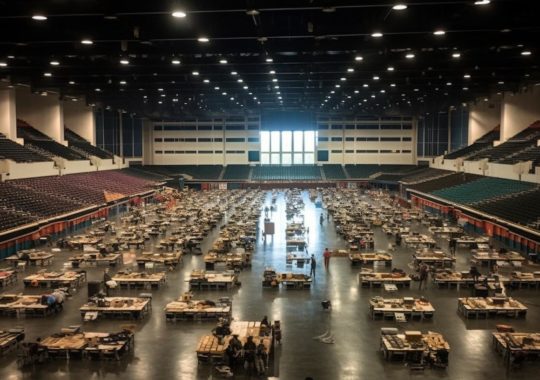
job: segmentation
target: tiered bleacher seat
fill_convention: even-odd
[[[346,164],[345,168],[350,178],[358,178],[356,179],[368,178],[378,173],[387,174],[404,174],[411,171],[418,169],[418,167],[414,165],[385,165],[363,164],[356,165]],[[391,178],[397,178],[395,175]]]
[[[156,165],[151,167],[147,166],[146,168],[159,173],[170,176],[177,176],[185,174],[194,178],[195,179],[200,179],[215,180],[219,179],[221,173],[223,169],[223,165]]]
[[[171,178],[158,173],[147,171],[143,167],[139,166],[131,166],[131,167],[119,170],[124,173],[126,173],[132,176],[146,180],[153,181],[162,182]]]
[[[537,229],[540,229],[540,190],[536,189],[528,192],[513,195],[500,199],[480,203],[474,206],[474,208],[494,216],[498,217],[523,225],[530,226]]]
[[[343,169],[343,166],[339,164],[327,164],[323,165],[322,169],[325,175],[326,179],[330,180],[337,179],[346,179],[347,177]]]
[[[293,166],[255,166],[253,172],[251,179],[265,181],[284,181],[307,180],[322,180],[320,168],[314,165],[295,165]]]
[[[503,144],[484,150],[467,158],[467,160],[475,161],[486,158],[492,162],[497,162],[514,155],[531,147],[536,146],[537,141],[540,137],[540,121],[537,121],[530,126],[513,137]]]
[[[472,155],[481,153],[483,151],[492,147],[494,141],[499,140],[500,132],[500,126],[494,127],[494,129],[478,139],[472,144],[468,146],[462,148],[448,154],[443,157],[446,159],[455,159],[460,157],[465,158]]]
[[[422,182],[433,179],[452,174],[452,172],[445,170],[433,168],[423,168],[423,169],[413,173],[405,175],[401,178],[401,182],[410,184]]]
[[[61,157],[68,160],[82,160],[86,159],[83,155],[53,140],[44,134],[29,125],[21,120],[17,120],[17,136],[24,139],[25,147],[45,156],[51,157]]]
[[[113,159],[113,154],[103,149],[97,147],[93,145],[89,142],[71,130],[66,128],[64,132],[64,137],[68,142],[69,147],[74,150],[86,157],[93,156],[103,159]]]
[[[428,180],[412,185],[407,186],[407,187],[421,192],[428,193],[441,189],[467,183],[481,178],[481,176],[473,174],[465,173],[455,173],[440,178],[432,179]]]
[[[247,180],[249,179],[250,171],[250,166],[248,165],[226,165],[225,170],[222,178],[225,180]]]
[[[506,179],[490,177],[484,177],[475,181],[443,189],[432,191],[431,194],[461,204],[470,204],[495,198],[507,196],[514,193],[518,193],[530,190],[536,187],[536,184]]]
[[[35,162],[50,161],[50,159],[40,154],[36,153],[29,149],[13,141],[8,139],[3,135],[0,138],[0,159],[9,159],[19,163],[30,162]]]
[[[16,210],[10,209],[5,206],[0,206],[0,231],[7,230],[18,226],[35,222],[38,218],[31,215],[25,212]]]
[[[511,156],[499,161],[500,163],[507,164],[515,164],[519,162],[532,161],[533,168],[536,166],[540,166],[540,147],[536,146],[532,146],[528,148]]]

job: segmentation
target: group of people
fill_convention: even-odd
[[[328,270],[329,268],[330,259],[332,255],[328,248],[325,248],[325,250],[323,254],[324,264],[325,269]],[[317,263],[315,256],[312,254],[310,259],[311,267],[310,274],[311,276],[315,276]]]

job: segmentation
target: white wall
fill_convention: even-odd
[[[95,133],[96,132],[94,114],[92,107],[88,106],[82,101],[72,102],[74,101],[63,101],[64,120],[65,126],[82,137],[87,140],[92,144],[95,145],[96,138]]]
[[[19,86],[16,89],[16,112],[17,118],[25,121],[38,130],[61,144],[65,144],[64,139],[64,131],[63,108],[61,103],[58,98],[58,95],[50,93],[46,96],[36,95],[31,93],[29,87]]]
[[[484,99],[480,99],[475,103],[470,104],[469,109],[468,140],[469,145],[501,123],[501,106],[500,99],[496,98],[492,98],[485,102]]]
[[[16,139],[16,104],[15,89],[2,86],[0,86],[0,132],[6,136],[11,139]]]
[[[506,93],[504,95],[502,110],[501,135],[501,139],[505,141],[525,129],[534,122],[540,119],[540,86],[532,86],[518,94]]]

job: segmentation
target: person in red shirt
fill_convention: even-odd
[[[323,254],[324,259],[324,263],[325,269],[327,269],[328,271],[330,259],[331,255],[331,253],[328,248],[325,248],[325,250]]]

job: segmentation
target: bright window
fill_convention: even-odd
[[[317,131],[260,131],[261,153],[261,164],[282,165],[288,165],[315,164],[315,154],[318,135]]]

